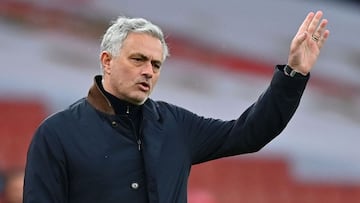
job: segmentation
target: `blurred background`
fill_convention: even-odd
[[[81,97],[85,97],[95,75],[101,73],[98,59],[100,39],[110,21],[121,15],[133,17],[144,17],[161,26],[166,34],[172,56],[165,63],[159,83],[151,97],[156,100],[163,100],[184,107],[201,115],[229,120],[238,117],[247,107],[253,103],[270,82],[274,65],[286,63],[290,43],[299,26],[309,11],[322,10],[329,21],[330,36],[312,73],[310,81],[298,110],[286,129],[260,152],[254,154],[232,157],[194,166],[190,177],[189,188],[189,203],[212,203],[253,202],[260,203],[305,202],[360,203],[360,89],[360,5],[360,1],[329,0],[307,1],[303,0],[201,1],[182,0],[174,2],[162,0],[138,2],[127,0],[0,0],[0,7],[0,178],[0,192],[6,197],[7,186],[14,174],[20,174],[24,167],[27,148],[35,129],[45,117],[66,107]]]

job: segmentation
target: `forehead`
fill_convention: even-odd
[[[142,33],[129,33],[126,39],[124,40],[121,53],[122,52],[128,56],[134,54],[141,54],[146,56],[157,60],[162,61],[163,49],[163,47],[160,40],[159,39],[148,34]]]

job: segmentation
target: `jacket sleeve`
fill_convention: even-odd
[[[309,76],[298,76],[292,77],[286,76],[283,72],[284,66],[278,65],[275,70],[273,77],[269,86],[263,94],[259,97],[257,101],[244,111],[238,119],[230,121],[225,121],[200,117],[189,112],[187,113],[186,118],[188,128],[189,144],[192,157],[192,163],[194,164],[222,157],[236,155],[246,153],[255,152],[259,150],[281,133],[291,119],[297,108],[307,83]]]
[[[33,138],[29,147],[26,164],[24,186],[24,203],[67,203],[67,190],[68,192],[67,174],[65,168],[65,157],[60,143],[56,135],[47,124],[46,120],[38,129]]]

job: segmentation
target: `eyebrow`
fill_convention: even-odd
[[[140,58],[144,60],[149,60],[149,57],[141,53],[135,53],[131,55],[136,56],[142,57]],[[151,60],[152,63],[157,63],[158,65],[162,65],[162,62],[159,60]]]

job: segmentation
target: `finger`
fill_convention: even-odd
[[[309,27],[310,23],[312,20],[315,14],[313,12],[309,12],[308,14],[299,28],[298,33],[298,34],[301,33],[305,33],[303,32],[307,31],[308,27]]]
[[[326,28],[328,22],[327,19],[323,19],[320,24],[316,31],[315,31],[313,35],[320,39],[322,36]]]
[[[323,12],[321,11],[317,11],[315,15],[311,21],[309,26],[308,29],[307,29],[310,34],[313,34],[316,30],[317,29],[321,18],[322,18],[323,14]]]
[[[318,46],[320,50],[321,49],[325,43],[329,36],[330,32],[329,30],[326,30],[324,31],[322,36],[318,42]]]

